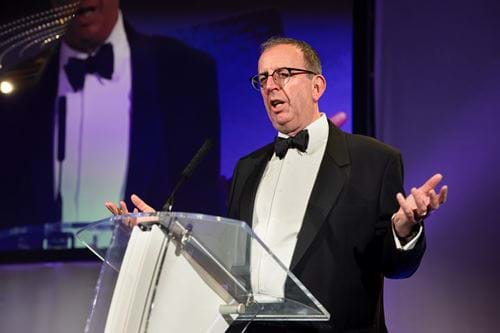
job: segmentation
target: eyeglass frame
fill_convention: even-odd
[[[250,80],[252,86],[255,90],[259,91],[263,89],[269,77],[271,76],[276,84],[282,88],[287,84],[289,79],[293,76],[301,74],[319,75],[320,74],[309,70],[296,68],[286,67],[281,67],[274,70],[271,74],[265,73],[257,74],[251,77]],[[283,79],[282,80],[283,84],[277,81],[281,79],[278,75],[280,70],[287,70],[289,76]],[[278,76],[278,79],[275,77]],[[262,77],[262,79],[258,78]],[[291,72],[296,71],[298,72]]]

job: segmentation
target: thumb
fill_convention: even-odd
[[[141,211],[144,212],[155,212],[155,209],[150,206],[143,201],[140,197],[134,194],[131,196],[131,200],[134,205]]]

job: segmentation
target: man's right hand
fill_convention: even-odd
[[[131,197],[131,200],[135,207],[132,213],[137,213],[139,212],[152,213],[156,211],[153,208],[147,204],[137,195],[133,194]],[[159,220],[157,216],[146,216],[144,217],[126,217],[120,220],[121,222],[131,228],[132,228],[139,223],[144,222],[151,222]],[[115,204],[111,202],[105,202],[105,207],[114,215],[120,215],[129,214],[128,208],[125,202],[123,200],[119,202],[119,207]]]
[[[138,195],[131,195],[131,200],[135,207],[132,213],[143,212],[155,212],[155,209],[150,206],[143,201]],[[119,207],[112,202],[105,202],[105,207],[114,215],[121,215],[129,213],[127,205],[124,201],[120,201]]]

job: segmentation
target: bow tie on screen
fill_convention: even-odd
[[[288,149],[297,149],[302,152],[305,152],[307,148],[309,139],[308,130],[303,130],[293,137],[285,138],[280,137],[276,137],[274,144],[274,150],[276,155],[279,159],[283,159],[287,153]]]
[[[114,61],[114,57],[112,45],[108,43],[101,46],[98,52],[93,56],[91,56],[86,59],[81,59],[70,57],[67,63],[64,67],[67,77],[74,91],[77,91],[83,89],[85,77],[86,74],[97,74],[103,78],[110,80],[113,73]]]

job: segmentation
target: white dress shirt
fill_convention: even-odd
[[[252,225],[255,232],[288,269],[290,264],[309,199],[326,147],[329,129],[326,117],[323,113],[321,117],[306,127],[309,134],[309,143],[306,152],[301,152],[296,149],[289,149],[285,157],[281,160],[274,154],[266,167],[257,191],[254,208]],[[254,248],[251,259],[252,284],[254,293],[270,295],[278,298],[283,297],[283,289],[286,276],[282,269],[273,264],[273,259]],[[287,137],[285,134],[279,133],[280,137]],[[261,296],[256,300],[265,301]]]
[[[131,72],[130,49],[123,23],[121,12],[114,28],[106,42],[112,44],[114,56],[114,71],[110,81],[95,74],[86,74],[83,90],[75,92],[68,81],[64,68],[70,57],[85,59],[90,55],[72,49],[65,43],[61,45],[59,75],[58,96],[67,96],[66,119],[65,158],[61,165],[57,160],[58,141],[57,143],[58,121],[56,111],[54,148],[55,192],[57,196],[59,185],[59,168],[62,167],[61,191],[63,204],[62,222],[83,221],[91,221],[99,219],[106,215],[103,203],[110,200],[116,202],[124,196],[128,160],[131,102]]]

